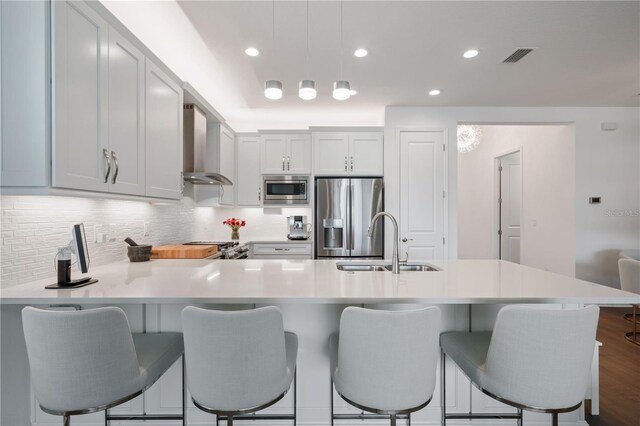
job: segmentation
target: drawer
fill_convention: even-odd
[[[311,244],[289,244],[285,243],[281,244],[265,244],[259,243],[257,244],[253,244],[252,251],[252,255],[277,255],[281,256],[298,255],[304,255],[311,256]]]

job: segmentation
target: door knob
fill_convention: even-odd
[[[408,241],[413,241],[413,239],[409,239],[405,237],[406,238],[402,238],[402,242],[406,242],[405,243]]]

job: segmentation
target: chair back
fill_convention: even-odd
[[[359,405],[377,410],[393,412],[410,410],[426,403],[431,399],[435,386],[436,367],[439,353],[440,311],[437,307],[406,311],[383,311],[352,307],[347,307],[341,315],[338,351],[338,367],[334,377],[336,387],[342,396]]]
[[[109,307],[71,312],[49,311],[26,306],[22,311],[23,327],[29,361],[31,377],[37,400],[43,408],[56,414],[68,412],[90,410],[109,404],[139,391],[140,371],[135,348],[126,315],[119,307]]]
[[[288,389],[292,372],[288,370],[286,362],[285,337],[281,312],[277,307],[267,307],[243,311],[217,311],[198,308],[189,306],[182,311],[182,319],[185,350],[188,388],[195,402],[208,409],[223,412],[245,411],[265,404],[275,399]]]
[[[508,306],[501,309],[497,317],[486,360],[483,388],[498,397],[533,408],[550,410],[570,408],[581,403],[585,396],[590,380],[591,369],[599,311],[598,306],[590,306],[578,309],[549,309],[520,306]]]
[[[637,260],[629,258],[622,258],[618,260],[620,278],[621,288],[622,290],[638,294],[640,294],[640,260]]]

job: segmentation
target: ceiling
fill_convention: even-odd
[[[306,1],[279,1],[275,1],[275,38],[272,37],[272,1],[178,1],[180,6],[223,69],[218,85],[221,91],[233,91],[242,102],[221,112],[231,124],[244,129],[249,120],[263,128],[280,126],[286,116],[287,127],[302,128],[310,125],[382,125],[385,105],[464,106],[638,106],[640,100],[640,2],[584,1],[549,2],[545,1],[344,1],[343,6],[343,54],[340,48],[340,1],[309,1],[309,56],[306,64]],[[331,83],[341,77],[340,64],[342,59],[342,75],[359,94],[346,101],[336,101],[331,96]],[[268,79],[282,80],[285,96],[279,101],[270,101],[263,96],[263,83]],[[304,102],[296,96],[300,79],[316,80],[318,99]],[[536,47],[535,51],[516,64],[501,64],[502,60],[519,47]],[[464,59],[461,54],[469,48],[477,48],[481,52],[475,59]],[[261,54],[253,58],[243,54],[247,46],[259,47]],[[353,56],[356,47],[367,47],[369,55],[361,59]],[[428,96],[427,92],[434,88],[442,90],[440,96]]]

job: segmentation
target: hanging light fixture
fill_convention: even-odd
[[[315,81],[311,80],[301,80],[299,83],[299,97],[304,100],[312,100],[316,98],[317,92],[315,86]],[[306,48],[305,71],[308,76],[309,49],[309,4],[308,0],[306,2]]]
[[[334,99],[342,101],[350,98],[351,94],[350,89],[350,85],[348,81],[342,80],[342,68],[343,46],[343,1],[341,0],[340,5],[340,80],[335,81],[333,84],[333,95]]]
[[[276,100],[281,99],[283,95],[283,91],[282,84],[279,80],[268,80],[265,82],[265,86],[264,93],[265,97],[271,100]],[[276,52],[275,31],[275,0],[273,0],[272,5],[272,35],[274,58],[274,63],[277,63],[275,52]]]
[[[482,132],[480,127],[475,125],[458,125],[457,130],[457,148],[460,153],[467,153],[472,151],[480,144],[482,136]]]

